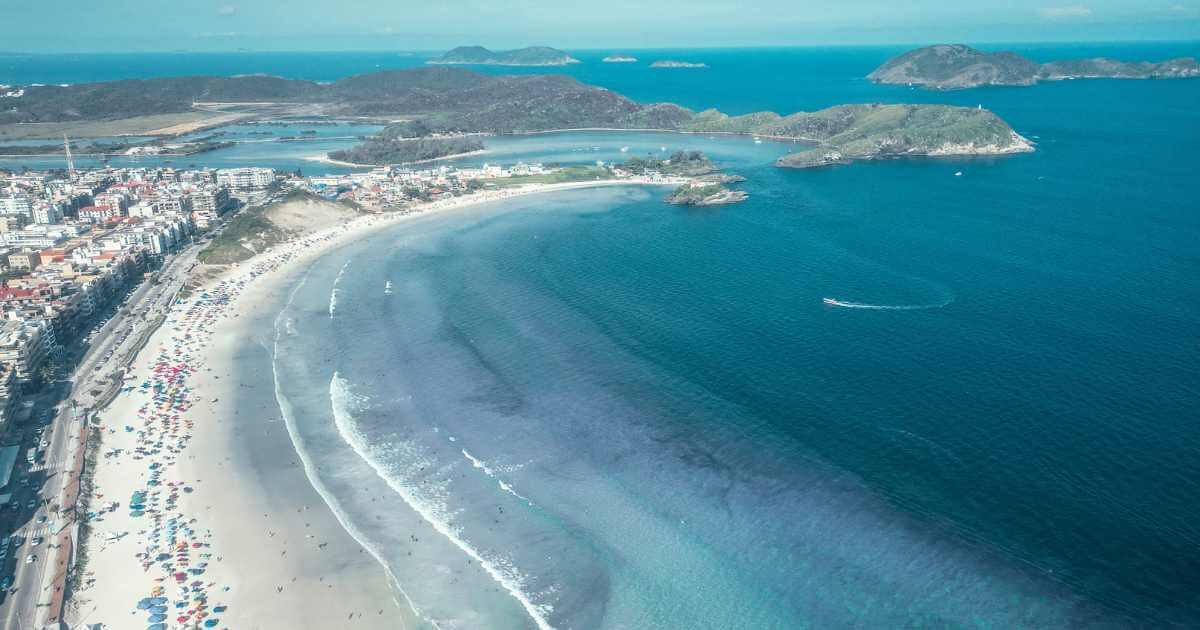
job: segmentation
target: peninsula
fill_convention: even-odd
[[[481,46],[462,46],[453,49],[436,59],[427,60],[427,64],[454,65],[452,64],[469,65],[537,66],[563,66],[580,62],[564,52],[553,48],[536,46],[506,51],[493,51]]]
[[[484,144],[475,138],[463,137],[435,138],[406,138],[380,134],[370,138],[350,149],[335,151],[328,154],[328,158],[337,162],[366,165],[387,165],[423,162],[455,156],[470,154],[484,150]]]
[[[983,109],[933,105],[845,105],[787,115],[767,111],[732,117],[712,109],[698,112],[670,103],[639,103],[616,92],[582,83],[563,74],[488,75],[460,68],[437,67],[386,71],[349,77],[328,84],[263,76],[221,77],[181,77],[54,86],[24,86],[22,96],[9,98],[8,109],[0,112],[0,130],[6,123],[104,121],[116,122],[130,117],[203,112],[220,117],[234,112],[243,120],[292,116],[321,116],[395,122],[344,155],[373,165],[440,157],[478,149],[461,141],[406,144],[408,138],[440,139],[470,135],[526,133],[570,129],[627,129],[752,135],[812,145],[812,149],[784,157],[779,166],[811,166],[902,155],[915,156],[996,155],[1031,151],[1033,146],[993,113]]]
[[[1194,58],[1188,57],[1156,62],[1129,62],[1106,58],[1094,58],[1051,62],[1040,64],[1013,52],[985,52],[963,45],[936,45],[909,51],[889,60],[868,75],[868,79],[883,84],[918,85],[935,89],[962,89],[983,86],[1028,86],[1038,82],[1088,78],[1153,79],[1200,77],[1200,66]]]

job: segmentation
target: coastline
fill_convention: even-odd
[[[206,613],[231,626],[310,628],[344,627],[391,628],[420,625],[419,614],[377,559],[354,537],[320,493],[319,482],[297,451],[273,390],[272,345],[267,333],[290,287],[313,260],[368,234],[423,215],[533,194],[594,187],[670,184],[638,178],[521,186],[422,204],[418,212],[366,215],[341,226],[301,236],[242,263],[218,270],[171,310],[168,319],[131,363],[129,386],[96,416],[103,434],[95,467],[96,505],[118,502],[117,508],[90,522],[87,575],[129,577],[86,585],[72,595],[70,618],[73,624],[100,622],[122,628],[139,601],[166,587],[164,596],[172,598],[181,569],[190,574],[182,582],[196,588]],[[163,551],[162,535],[184,532],[191,548],[184,568]],[[135,491],[149,492],[145,509],[132,512],[129,505]]]

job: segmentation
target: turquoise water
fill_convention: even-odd
[[[1044,153],[996,161],[901,161],[802,173],[767,166],[786,146],[690,137],[672,146],[702,148],[749,178],[750,202],[718,210],[688,211],[662,205],[659,192],[579,192],[408,226],[326,258],[297,295],[319,327],[297,314],[299,345],[327,338],[329,346],[295,351],[315,373],[290,377],[292,396],[310,396],[312,434],[334,443],[323,386],[339,373],[349,414],[375,445],[400,443],[417,457],[384,457],[376,463],[413,487],[431,484],[439,491],[409,499],[446,516],[468,542],[512,561],[534,593],[554,591],[555,625],[582,627],[746,627],[955,625],[1005,628],[1193,624],[1197,613],[1191,590],[1196,533],[1196,404],[1197,275],[1195,206],[1169,192],[1187,177],[1185,165],[1158,164],[1135,192],[1080,160],[1058,164]],[[532,152],[608,157],[628,145],[652,146],[679,138],[563,134],[539,138]],[[922,310],[846,309],[822,305],[823,298]],[[462,597],[440,605],[439,590],[418,599],[441,611],[458,610]],[[1125,149],[1098,139],[1082,149],[1110,157]],[[333,318],[326,311],[334,278],[344,267]],[[480,475],[461,450],[504,473]],[[475,613],[521,615],[492,602]],[[497,480],[508,484],[530,504],[506,494]]]
[[[591,65],[570,71],[643,100],[671,100],[735,111],[808,109],[848,101],[937,101],[990,107],[1039,144],[1037,153],[1000,159],[890,161],[811,171],[780,170],[769,166],[789,145],[666,134],[560,134],[491,140],[492,158],[584,163],[676,148],[701,148],[748,180],[749,202],[719,209],[687,210],[664,205],[657,189],[612,189],[559,194],[417,220],[327,255],[310,269],[279,318],[278,392],[335,502],[427,618],[472,627],[682,628],[915,627],[1194,627],[1200,624],[1200,425],[1200,208],[1193,191],[1200,144],[1200,81],[1083,81],[941,94],[871,85],[859,78],[890,51],[883,49],[671,52],[712,64],[713,75],[653,74],[647,69]],[[1196,44],[1026,49],[1040,59],[1106,52],[1130,59],[1196,54]],[[825,297],[879,308],[842,308],[821,303]]]

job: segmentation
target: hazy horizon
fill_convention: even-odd
[[[710,0],[666,0],[647,12],[640,3],[620,0],[601,6],[570,6],[542,0],[527,0],[502,6],[473,0],[411,7],[379,0],[358,0],[351,10],[319,0],[293,0],[285,10],[266,0],[185,0],[166,7],[144,0],[115,0],[102,4],[81,6],[61,1],[16,4],[3,9],[11,24],[22,26],[7,34],[4,51],[25,53],[230,52],[440,51],[460,45],[481,45],[501,50],[538,44],[572,50],[892,45],[955,42],[979,44],[1138,41],[1190,41],[1200,39],[1200,3],[1169,1],[1152,5],[1126,0],[1103,0],[1090,2],[1023,0],[945,6],[933,0],[917,0],[904,5],[878,0],[841,5],[770,0],[749,6]]]
[[[1103,39],[1070,39],[1056,40],[1040,39],[1018,40],[956,40],[952,39],[869,43],[794,44],[690,45],[642,47],[632,46],[589,46],[585,47],[559,46],[537,42],[519,46],[492,46],[470,42],[437,48],[271,48],[195,49],[184,48],[166,49],[98,50],[36,50],[0,49],[0,55],[70,55],[171,54],[216,54],[325,53],[329,54],[378,53],[394,52],[400,55],[425,56],[437,56],[459,46],[483,46],[494,51],[502,51],[535,46],[547,46],[569,52],[596,53],[648,52],[653,51],[787,49],[887,48],[918,47],[939,44],[962,44],[986,50],[994,50],[1006,46],[1087,46],[1103,44],[1186,44],[1200,41],[1198,37],[1183,39]]]

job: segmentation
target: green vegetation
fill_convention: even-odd
[[[229,264],[246,260],[274,245],[284,242],[288,237],[288,233],[278,227],[265,216],[266,207],[260,206],[239,211],[198,255],[200,261],[207,264]]]
[[[561,168],[549,173],[524,176],[516,176],[503,179],[495,180],[495,184],[499,187],[510,187],[528,184],[549,184],[591,181],[611,178],[612,174],[607,168],[594,166],[572,166]]]
[[[694,186],[686,184],[678,188],[665,199],[667,203],[678,205],[702,206],[725,205],[739,202],[748,198],[748,194],[739,190],[731,190],[719,184],[713,183],[699,186]]]
[[[668,158],[663,160],[650,158],[631,157],[620,167],[636,175],[643,175],[653,172],[669,175],[692,177],[711,174],[717,171],[711,160],[699,151],[680,151],[673,154]]]
[[[184,111],[195,101],[260,102],[318,106],[327,115],[405,118],[357,147],[330,155],[336,159],[365,164],[401,163],[430,159],[483,148],[476,140],[437,136],[461,134],[501,134],[576,128],[650,128],[693,132],[751,134],[818,144],[823,156],[837,154],[837,161],[897,155],[959,155],[1007,153],[1031,150],[1030,145],[990,111],[939,105],[850,105],[784,116],[768,111],[732,117],[712,109],[697,113],[669,103],[642,105],[614,92],[588,85],[561,74],[501,76],[486,75],[458,68],[436,67],[379,72],[351,77],[327,84],[260,76],[240,77],[190,77],[27,88],[24,97],[11,99],[11,108],[0,113],[0,120],[28,121],[127,118],[130,113]],[[808,155],[783,158],[781,167],[831,162]]]
[[[335,151],[328,154],[331,159],[359,164],[385,165],[418,162],[483,150],[485,145],[477,139],[461,137],[453,138],[433,138],[395,139],[383,136],[376,136],[350,149]]]

